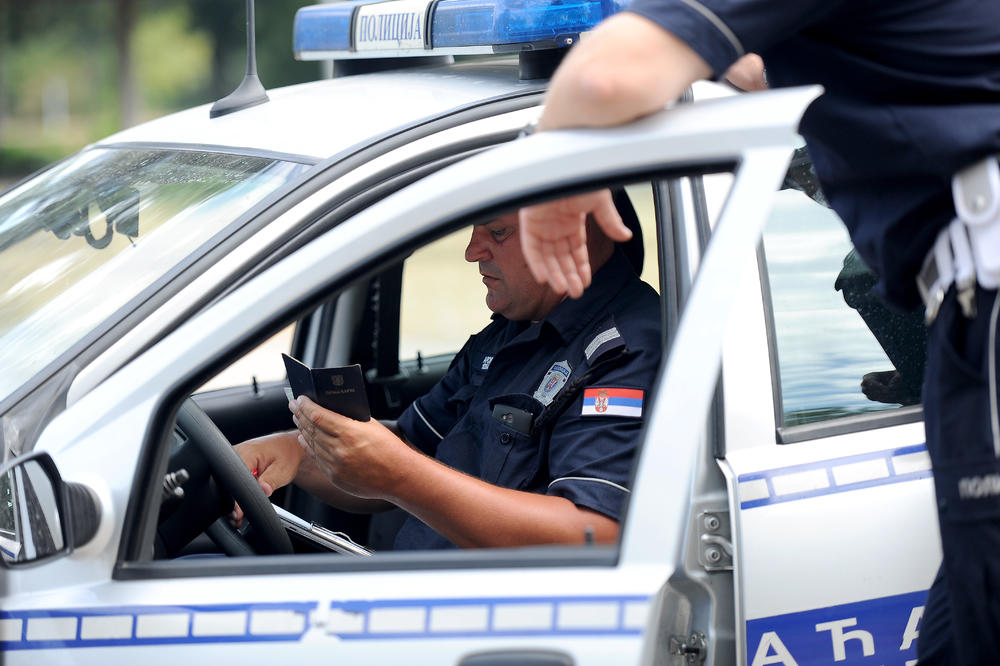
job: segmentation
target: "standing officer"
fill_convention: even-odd
[[[1000,664],[1000,414],[997,407],[997,321],[1000,304],[1000,172],[995,155],[1000,154],[1000,5],[994,0],[801,0],[635,0],[628,12],[611,17],[569,53],[553,79],[538,130],[619,125],[663,108],[697,79],[722,76],[744,53],[757,52],[764,58],[770,87],[820,83],[827,91],[806,111],[800,126],[828,201],[846,223],[857,250],[878,277],[879,292],[899,309],[913,308],[924,294],[930,328],[923,403],[928,447],[933,464],[944,559],[924,612],[919,652],[924,663]],[[576,297],[590,281],[589,269],[580,259],[582,215],[592,211],[612,238],[628,235],[607,208],[607,193],[598,192],[522,211],[522,241],[534,276]],[[916,286],[923,266],[922,289]]]

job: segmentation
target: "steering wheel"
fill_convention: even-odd
[[[293,550],[290,540],[271,503],[226,437],[200,407],[190,397],[181,406],[177,419],[178,426],[187,436],[189,440],[204,457],[215,479],[238,503],[260,537],[261,549],[265,554],[291,554]],[[229,554],[247,554],[248,545],[225,518],[217,521],[209,535]],[[224,533],[220,535],[220,524]]]

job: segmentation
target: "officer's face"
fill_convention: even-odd
[[[465,257],[468,262],[478,262],[483,282],[487,288],[486,304],[490,310],[514,321],[536,321],[542,319],[562,300],[562,296],[556,294],[546,285],[539,285],[533,278],[523,256],[518,232],[519,226],[517,214],[513,213],[498,218],[487,224],[473,227],[472,237],[466,249]]]

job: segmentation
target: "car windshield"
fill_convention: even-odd
[[[4,398],[55,359],[269,193],[307,169],[306,165],[262,157],[203,152],[153,149],[94,148],[86,150],[0,196],[0,374],[0,399]]]

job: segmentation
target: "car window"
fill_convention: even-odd
[[[843,224],[806,177],[804,188],[792,183],[777,194],[774,210],[764,231],[763,244],[773,321],[783,423],[787,426],[818,422],[849,415],[890,410],[919,402],[926,340],[920,312],[898,313],[887,308],[873,290],[875,277],[853,249]],[[807,170],[799,161],[789,172]]]
[[[464,228],[415,251],[404,263],[401,298],[399,355],[401,359],[413,359],[419,354],[425,357],[456,352],[462,347],[471,332],[478,330],[488,323],[490,315],[483,298],[483,286],[476,264],[464,260],[465,248],[469,241],[470,231]]]
[[[259,382],[279,381],[285,379],[285,368],[281,358],[281,353],[290,354],[296,325],[289,325],[278,333],[220,372],[198,390],[198,392],[250,385]]]
[[[0,324],[0,356],[4,370],[0,378],[0,398],[17,388],[174,267],[258,201],[308,168],[304,165],[270,158],[191,151],[95,148],[81,152],[0,197],[0,310],[5,314]]]
[[[549,446],[565,448],[565,456],[556,462],[571,471],[575,460],[587,474],[563,471],[565,493],[571,494],[594,473],[610,476],[609,491],[588,501],[615,504],[628,500],[615,494],[630,481],[631,460],[608,469],[587,467],[604,440],[624,438],[639,447],[642,423],[637,419],[658,370],[661,346],[656,217],[652,186],[648,182],[615,190],[616,204],[642,231],[639,242],[626,243],[608,259],[613,271],[604,298],[610,298],[612,288],[630,296],[609,306],[622,317],[607,325],[607,310],[581,311],[560,325],[574,331],[577,320],[588,323],[570,338],[555,335],[518,348],[529,357],[511,363],[509,354],[497,362],[515,373],[500,380],[505,390],[482,395],[482,400],[535,398],[541,419],[547,404],[554,404],[550,419],[538,425]],[[411,445],[423,448],[431,439],[423,424],[451,432],[447,420],[456,401],[478,401],[471,390],[484,376],[492,358],[470,349],[463,363],[469,367],[469,380],[455,391],[447,382],[434,386],[449,370],[449,361],[471,335],[489,329],[491,312],[485,305],[486,290],[478,262],[466,262],[466,248],[477,226],[468,226],[415,249],[406,249],[401,290],[400,345],[402,359],[419,355],[426,360],[421,366],[402,365],[400,374],[380,378],[371,359],[364,361],[371,413],[376,419],[395,418]],[[232,443],[290,428],[287,400],[281,390],[231,393],[203,390],[247,382],[247,375],[268,379],[267,371],[253,364],[256,355],[273,364],[289,346],[292,326],[277,333],[214,377],[199,393],[197,402]],[[378,552],[400,548],[399,534],[408,529],[415,544],[437,544],[412,522],[407,528],[396,511],[369,515],[339,511],[298,487],[287,487],[270,499],[310,523],[320,524]],[[478,436],[510,446],[511,460],[503,461],[485,453],[485,477],[499,485],[544,494],[549,482],[547,464],[530,432],[517,424],[488,420]],[[169,499],[160,507],[154,560],[195,553],[204,540],[188,542],[214,514],[202,509],[223,501],[212,496],[196,501]],[[328,322],[329,327],[354,333],[356,350],[371,346],[371,282],[385,276],[364,276],[333,294],[364,293],[365,308],[336,308],[336,316],[354,318],[347,322]],[[184,434],[173,437],[165,479],[185,471],[187,488],[214,487],[206,482],[211,471],[196,462],[190,437]],[[572,377],[585,374],[589,365],[582,360],[587,350],[601,359],[601,377],[611,377],[607,395],[583,395],[588,383],[558,381],[557,370],[568,364]],[[328,552],[322,544],[294,538],[297,552]],[[399,413],[418,398],[426,413],[418,409],[409,415]],[[633,274],[640,260],[644,267],[639,277],[654,289],[636,283]],[[589,410],[598,416],[632,417],[603,421],[584,418]],[[463,459],[441,458],[442,463],[462,470]],[[506,256],[506,276],[517,272],[517,263]],[[555,401],[565,385],[566,400]],[[502,337],[495,342],[499,350],[507,344]],[[407,546],[419,550],[437,545]],[[626,337],[637,347],[626,347]]]
[[[657,242],[656,219],[652,185],[648,183],[642,183],[624,187],[637,215],[642,232],[644,252],[643,266],[640,278],[659,292],[660,288],[657,259]]]
[[[469,241],[470,230],[462,229],[417,250],[404,262],[401,298],[399,356],[401,360],[455,353],[462,347],[471,332],[479,330],[488,322],[491,314],[484,303],[484,291],[476,264],[464,260],[465,248]],[[639,220],[644,241],[643,269],[640,277],[659,292],[659,281],[657,263],[656,224],[652,188],[649,182],[627,186],[625,190]]]

